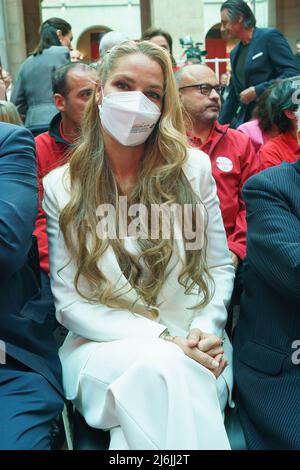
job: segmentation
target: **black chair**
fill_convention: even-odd
[[[109,431],[105,431],[100,429],[96,429],[91,427],[87,424],[85,420],[79,412],[75,410],[73,418],[73,450],[107,450],[109,447],[110,439],[110,435]]]
[[[33,127],[30,127],[28,128],[31,132],[34,137],[38,136],[38,135],[47,131],[48,131],[48,126],[37,126]]]
[[[32,235],[32,244],[27,256],[28,263],[33,271],[37,282],[38,286],[41,287],[41,280],[40,265],[38,247],[37,239],[35,235]]]
[[[109,448],[110,438],[110,432],[90,427],[80,413],[76,409],[73,416],[73,423],[72,430],[73,436],[73,450],[106,450]],[[246,444],[236,408],[232,409],[227,407],[225,411],[225,427],[232,450],[246,450]]]

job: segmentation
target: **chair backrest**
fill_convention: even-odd
[[[73,450],[105,450],[109,449],[110,435],[109,431],[93,428],[88,425],[85,420],[79,412],[75,409],[73,417]],[[227,407],[225,414],[225,427],[232,450],[246,450],[247,448],[245,439],[236,408],[231,408]]]
[[[32,244],[30,249],[28,253],[28,263],[32,269],[35,275],[37,283],[38,283],[39,287],[41,287],[41,282],[40,263],[39,256],[37,239],[35,235],[32,235]]]
[[[99,429],[92,428],[87,424],[85,420],[79,412],[75,410],[73,418],[73,437],[74,435],[73,448],[75,450],[108,450],[110,441],[110,432]]]
[[[247,447],[245,439],[244,434],[240,421],[237,408],[231,408],[228,406],[225,411],[225,426],[228,437],[232,450],[247,450]]]
[[[40,127],[36,126],[37,127],[29,127],[28,129],[30,130],[34,137],[35,137],[40,134],[45,132],[48,131],[48,126],[44,126]]]

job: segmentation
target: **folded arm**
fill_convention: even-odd
[[[263,172],[250,179],[246,184],[243,192],[247,209],[248,237],[247,241],[248,261],[262,277],[284,296],[288,295],[300,301],[300,221],[298,216],[294,213],[286,196],[276,189],[272,180]]]
[[[37,211],[38,198],[37,193],[37,184],[35,150],[34,140],[30,132],[20,127],[14,127],[14,130],[3,131],[1,127],[1,136],[5,135],[0,145],[0,186],[1,190],[0,197],[0,281],[10,277],[24,265],[32,240],[32,234]]]

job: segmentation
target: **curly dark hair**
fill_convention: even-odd
[[[273,125],[276,125],[279,131],[284,133],[292,130],[293,125],[290,119],[285,115],[284,110],[296,111],[298,108],[298,104],[293,99],[295,93],[300,93],[300,85],[298,85],[291,79],[273,81],[275,82],[258,98],[256,106],[252,116],[259,120],[259,125],[262,131],[267,132],[271,131]]]

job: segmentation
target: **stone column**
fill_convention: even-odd
[[[5,42],[7,61],[6,65],[9,72],[15,77],[20,66],[26,57],[26,50],[25,33],[23,15],[23,9],[22,0],[3,0],[2,5],[4,14],[3,19],[5,30]]]
[[[292,48],[293,52],[295,52],[295,41],[299,38],[300,34],[299,29],[300,7],[299,0],[277,0],[277,28],[285,35],[289,42]]]
[[[269,0],[268,3],[268,27],[277,27],[277,23],[276,6],[276,0]]]
[[[38,43],[40,38],[39,34],[39,30],[41,23],[41,13],[40,0],[22,0],[24,17],[24,23],[26,43],[26,47],[27,55],[31,53],[34,50]]]
[[[7,44],[6,17],[5,13],[5,9],[4,0],[0,0],[0,55],[2,66],[4,69],[8,69]]]
[[[140,0],[140,5],[141,23],[141,27],[142,33],[146,30],[151,26],[151,0]]]

